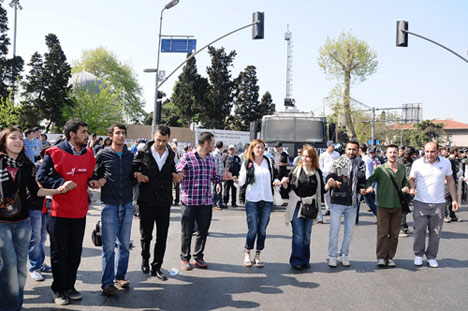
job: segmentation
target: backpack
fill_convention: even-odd
[[[102,228],[101,221],[98,221],[94,230],[92,232],[92,236],[91,234],[92,241],[95,246],[102,246]]]

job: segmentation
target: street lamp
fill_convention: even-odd
[[[13,57],[17,56],[16,55],[16,43],[17,25],[17,13],[18,9],[21,10],[23,9],[19,2],[19,0],[11,0],[10,4],[10,7],[14,8],[15,12],[14,19],[14,31],[13,50]],[[0,3],[3,3],[4,0],[0,0]],[[176,1],[177,0],[173,0],[172,2]]]
[[[168,2],[161,11],[160,19],[160,23],[158,39],[157,63],[156,69],[155,71],[150,69],[145,69],[144,72],[156,72],[155,85],[155,96],[153,114],[152,129],[152,133],[153,137],[156,130],[156,120],[158,115],[160,115],[160,111],[161,107],[158,103],[158,99],[159,77],[159,68],[160,50],[161,40],[162,26],[163,14],[164,10],[169,9],[175,6],[179,3],[179,0],[173,0],[169,2]]]

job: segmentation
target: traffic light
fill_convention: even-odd
[[[252,39],[263,39],[264,37],[264,12],[254,12],[252,22],[253,22],[257,23],[253,25],[252,32]]]
[[[155,122],[156,124],[160,124],[161,123],[162,115],[162,101],[160,100],[157,101],[156,110],[156,118]]]
[[[161,99],[167,95],[163,92],[158,90],[157,95],[157,99]]]
[[[397,21],[396,38],[396,46],[399,47],[407,47],[408,45],[408,21]]]

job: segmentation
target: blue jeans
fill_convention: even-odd
[[[349,247],[351,242],[356,219],[357,207],[350,205],[344,205],[336,204],[332,203],[330,210],[330,226],[329,237],[328,252],[330,257],[335,257],[343,255],[348,256],[349,252]],[[342,215],[344,215],[344,232],[342,244],[340,252],[338,254],[338,239],[340,228]]]
[[[24,290],[27,274],[27,262],[29,245],[31,238],[31,223],[29,218],[19,222],[0,222],[0,290],[1,296],[0,309],[5,310],[21,310],[24,296]]]
[[[254,248],[255,239],[257,241],[256,250],[260,251],[264,249],[264,247],[266,236],[266,229],[269,222],[270,216],[272,209],[272,202],[261,201],[257,202],[253,202],[247,201],[245,206],[247,219],[248,230],[245,247],[248,251]]]
[[[31,272],[36,270],[40,270],[45,259],[44,246],[47,239],[47,230],[46,226],[47,222],[47,214],[42,214],[42,210],[30,210],[29,213],[31,222],[32,230],[32,234],[30,243],[29,248],[29,271]]]
[[[303,266],[308,264],[310,259],[310,241],[312,226],[314,219],[300,218],[297,217],[300,208],[299,203],[296,207],[293,218],[291,222],[292,228],[292,250],[289,263],[290,262],[291,266],[299,265]]]
[[[121,205],[116,205],[102,204],[101,216],[102,232],[102,288],[114,283],[114,280],[124,280],[128,268],[129,254],[130,238],[133,215],[132,201]],[[114,252],[116,241],[118,246],[116,259]]]

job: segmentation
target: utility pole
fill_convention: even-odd
[[[289,25],[287,25],[287,31],[284,36],[284,38],[287,42],[287,53],[286,76],[286,96],[284,101],[284,105],[287,110],[287,107],[294,107],[294,100],[292,97],[292,82],[293,50],[292,33],[289,29]]]

